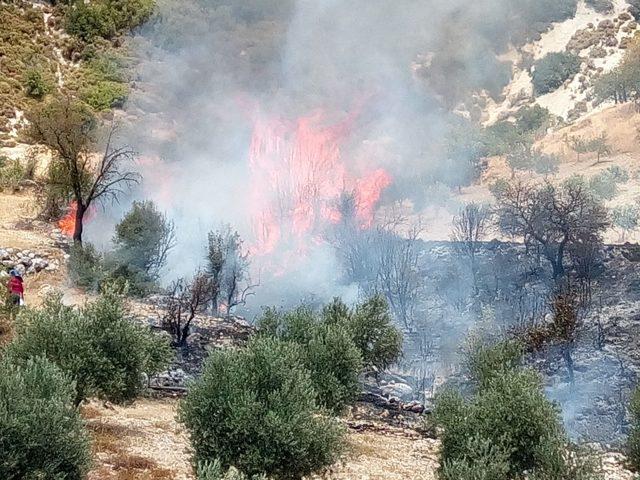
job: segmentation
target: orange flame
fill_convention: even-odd
[[[341,144],[350,132],[355,118],[353,114],[340,123],[327,126],[323,123],[324,116],[320,111],[310,116],[301,118],[294,122],[287,122],[280,119],[259,119],[254,126],[249,158],[251,171],[250,203],[257,243],[254,249],[263,254],[273,252],[280,242],[294,242],[301,249],[301,239],[310,234],[312,238],[317,238],[328,223],[337,223],[340,219],[340,213],[337,209],[338,200],[345,191],[354,192],[357,208],[357,217],[362,228],[371,227],[376,206],[384,189],[391,184],[391,176],[382,169],[371,170],[359,177],[353,174],[342,161]]]
[[[72,201],[69,206],[68,212],[63,218],[58,221],[58,226],[62,232],[65,236],[72,237],[74,233],[75,229],[76,218],[77,210],[77,202]]]
[[[65,236],[72,237],[75,231],[77,208],[77,201],[71,201],[69,205],[67,214],[62,218],[58,222],[58,226],[62,232]],[[86,212],[84,216],[84,223],[91,221],[95,215],[95,209],[90,207]]]

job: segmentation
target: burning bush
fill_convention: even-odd
[[[64,478],[71,480],[79,480],[85,477],[90,461],[89,439],[83,428],[82,420],[77,411],[71,407],[75,394],[72,380],[57,367],[43,358],[37,358],[18,365],[11,363],[6,359],[0,362],[0,399],[0,450],[2,454],[0,465],[0,478],[7,479],[27,478],[36,479]]]
[[[309,371],[313,385],[317,393],[320,405],[336,412],[343,410],[345,406],[354,401],[360,389],[358,376],[362,369],[361,353],[354,343],[349,330],[343,325],[331,325],[308,307],[301,307],[289,312],[279,312],[274,309],[268,309],[258,323],[259,334],[271,336],[298,346],[303,364]]]
[[[146,328],[136,325],[127,314],[122,297],[107,289],[100,298],[79,309],[63,305],[60,295],[48,297],[42,309],[25,311],[18,319],[16,339],[8,346],[7,355],[15,359],[28,359],[43,355],[70,375],[76,384],[75,404],[79,403],[89,396],[96,395],[114,402],[123,402],[135,398],[144,387],[141,380],[143,374],[154,374],[167,366],[171,354],[168,342],[154,335]]]
[[[542,479],[584,480],[600,478],[585,455],[571,447],[563,431],[557,409],[544,395],[540,377],[536,372],[518,366],[518,350],[511,345],[500,343],[485,350],[474,350],[471,363],[476,374],[476,392],[471,398],[465,399],[457,392],[449,390],[439,396],[435,412],[437,421],[444,429],[442,440],[440,478],[466,480],[481,478],[496,480],[507,480],[530,472],[531,478]],[[476,476],[477,471],[492,472],[491,476]]]
[[[343,447],[342,430],[334,420],[318,414],[316,395],[310,375],[301,363],[299,348],[291,343],[265,337],[252,340],[245,348],[237,350],[218,350],[213,352],[207,362],[202,376],[192,387],[189,394],[180,407],[180,417],[189,431],[196,462],[219,461],[224,468],[234,466],[249,475],[264,473],[275,478],[300,478],[334,463]]]

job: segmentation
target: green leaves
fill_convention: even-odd
[[[78,412],[71,407],[75,395],[74,386],[69,376],[57,367],[43,358],[38,357],[17,363],[11,362],[5,358],[0,364],[0,437],[0,478],[7,479],[39,478],[77,480],[83,479],[90,462],[89,440]]]
[[[180,406],[180,418],[189,431],[197,463],[218,460],[225,469],[232,465],[249,475],[264,473],[274,478],[299,478],[334,462],[342,449],[342,430],[334,420],[321,414],[316,402],[316,392],[309,372],[302,364],[300,357],[301,352],[297,345],[272,338],[258,337],[242,349],[215,351],[208,360],[201,378],[193,384],[189,394]]]
[[[89,303],[80,309],[64,306],[60,296],[50,296],[41,310],[27,310],[19,317],[17,338],[8,346],[7,355],[13,359],[24,360],[43,355],[71,376],[76,383],[75,404],[79,403],[90,395],[95,395],[117,403],[134,399],[144,387],[141,382],[142,373],[153,374],[165,368],[172,356],[168,342],[135,323],[127,314],[122,298],[107,289],[96,301]]]

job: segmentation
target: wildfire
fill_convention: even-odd
[[[77,203],[73,200],[69,206],[68,212],[63,218],[58,221],[58,226],[64,235],[69,237],[73,236],[74,231],[75,227],[77,208]]]
[[[75,229],[77,209],[77,205],[76,201],[72,201],[69,205],[67,214],[62,218],[58,222],[58,226],[62,232],[65,236],[72,237],[74,233]],[[94,217],[95,213],[95,209],[91,207],[85,212],[84,218],[84,223],[91,221]]]
[[[256,249],[261,253],[271,253],[280,242],[294,242],[310,234],[314,237],[320,236],[324,226],[340,221],[341,214],[337,207],[341,195],[345,192],[352,192],[356,203],[356,216],[362,228],[371,227],[376,206],[384,189],[391,184],[391,176],[382,169],[371,169],[358,176],[346,166],[342,158],[341,145],[350,132],[356,115],[351,115],[342,122],[327,126],[322,112],[291,122],[276,119],[258,120],[254,128],[250,151],[251,182],[250,199],[257,240]]]

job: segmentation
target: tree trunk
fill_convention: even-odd
[[[83,222],[86,211],[85,205],[80,202],[76,202],[76,212],[74,230],[73,234],[73,238],[74,244],[82,246]]]

